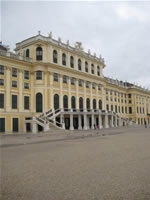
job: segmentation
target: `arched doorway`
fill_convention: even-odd
[[[59,96],[60,95],[56,94],[54,96],[54,108],[55,110],[59,108]]]
[[[37,93],[36,96],[36,112],[43,112],[43,98],[41,93]]]

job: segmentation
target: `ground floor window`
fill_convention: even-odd
[[[13,132],[18,132],[19,130],[19,119],[18,118],[13,118],[12,121],[13,128],[12,126]]]
[[[0,118],[0,132],[5,132],[5,118]]]

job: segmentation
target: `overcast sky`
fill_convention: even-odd
[[[120,1],[96,2],[92,1],[82,2],[71,2],[33,1],[1,1],[1,39],[3,43],[10,46],[11,50],[15,49],[15,44],[27,38],[37,34],[38,30],[40,30],[42,35],[48,35],[48,32],[52,31],[55,39],[59,38],[60,36],[63,42],[70,41],[71,45],[74,45],[76,41],[81,41],[85,51],[91,50],[92,53],[100,54],[104,57],[106,66],[104,70],[104,75],[117,79],[134,83],[136,83],[150,89],[150,2],[134,2],[136,1],[128,2]]]

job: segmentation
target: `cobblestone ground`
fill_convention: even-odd
[[[139,128],[125,128],[119,129],[118,133],[122,132],[124,134],[117,134],[109,135],[110,130],[104,131],[105,134],[98,137],[88,137],[50,142],[39,142],[26,145],[6,146],[0,148],[1,154],[0,162],[1,172],[0,176],[1,188],[0,194],[2,200],[150,200],[150,128]],[[5,138],[5,145],[7,142],[7,138]]]

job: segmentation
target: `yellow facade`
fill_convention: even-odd
[[[87,54],[82,50],[82,45],[77,43],[75,47],[71,47],[67,41],[67,44],[62,43],[60,38],[58,42],[50,37],[46,37],[39,34],[39,35],[32,37],[21,42],[16,45],[15,54],[3,49],[0,50],[0,66],[4,66],[4,74],[1,70],[0,79],[4,80],[4,85],[0,84],[0,94],[4,94],[4,106],[1,106],[0,111],[0,118],[5,119],[5,124],[4,126],[5,132],[12,132],[16,130],[13,123],[13,118],[18,118],[18,131],[23,132],[25,127],[24,120],[31,117],[38,115],[37,108],[36,96],[39,92],[42,96],[42,113],[55,108],[54,95],[59,94],[59,107],[64,108],[64,99],[65,94],[68,98],[68,109],[72,108],[71,99],[73,95],[75,98],[76,109],[80,109],[79,97],[83,97],[83,109],[87,109],[87,97],[90,101],[90,109],[93,109],[93,99],[96,100],[96,109],[107,110],[115,112],[122,118],[131,119],[138,124],[144,124],[144,122],[150,123],[150,91],[138,87],[129,83],[124,83],[104,77],[103,73],[103,69],[105,66],[103,58],[99,58],[95,55],[91,55],[90,50]],[[12,95],[17,95],[17,108],[13,109],[12,106]],[[25,101],[24,103],[25,96],[29,97],[29,109],[25,109]],[[57,53],[57,63],[54,62],[54,49]],[[38,70],[43,75],[38,81],[37,74]],[[13,77],[13,71],[14,67],[17,71],[17,75]],[[71,55],[73,58],[74,67],[71,67]],[[88,73],[85,68],[85,62],[88,62]],[[25,71],[29,72],[29,77],[25,78]],[[99,101],[102,100],[102,108],[100,108]],[[81,71],[79,68],[79,58],[81,63]],[[37,48],[40,47],[42,51],[37,52]],[[16,88],[11,84],[17,84]],[[65,54],[65,59],[63,60],[63,54]],[[28,48],[29,55],[27,55],[27,50]],[[59,80],[54,80],[54,77]],[[37,59],[38,55],[40,59]],[[65,60],[65,66],[63,62]]]

